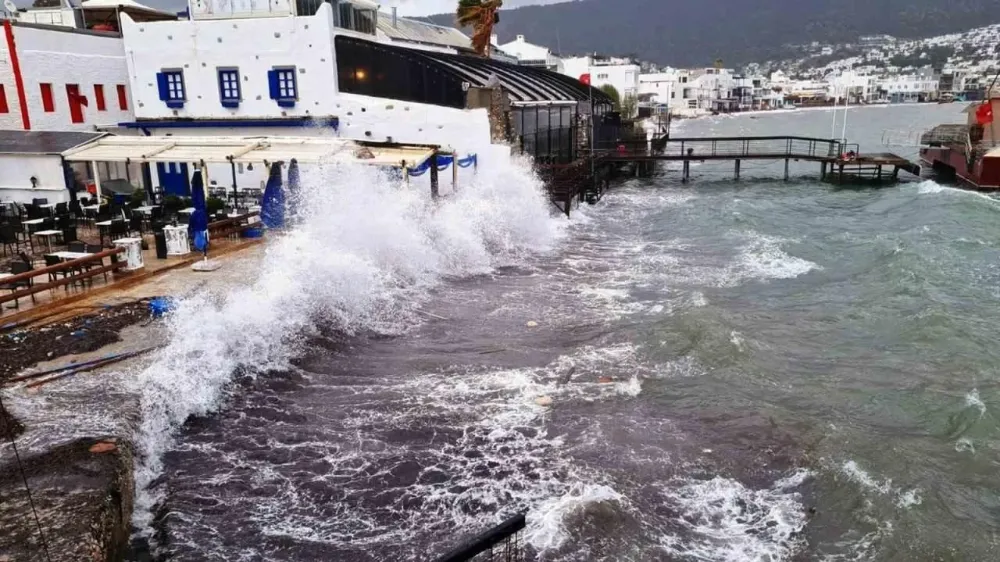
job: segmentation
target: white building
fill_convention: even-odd
[[[528,66],[542,68],[556,72],[563,73],[563,65],[561,59],[557,56],[553,54],[549,48],[527,42],[524,35],[517,35],[514,41],[504,44],[498,44],[495,35],[492,39],[494,45],[498,46],[501,51],[517,58],[519,64],[523,66]]]
[[[562,62],[563,66],[561,73],[576,79],[589,73],[592,86],[599,87],[606,85],[611,85],[617,90],[623,100],[627,97],[639,97],[639,77],[641,70],[640,66],[634,61],[627,58],[594,56],[588,55],[579,57],[564,58]]]
[[[672,68],[661,72],[642,74],[639,75],[639,95],[644,97],[648,96],[650,102],[666,105],[671,108],[675,105],[678,80],[678,72]]]
[[[129,78],[122,38],[118,34],[83,30],[70,27],[28,24],[6,20],[3,24],[7,40],[4,49],[0,49],[0,129],[12,129],[46,131],[93,131],[97,129],[114,128],[122,121],[133,121],[133,107],[129,87]]]
[[[939,94],[940,78],[931,69],[925,69],[917,73],[891,76],[878,80],[877,87],[880,97],[892,103],[906,103],[936,100]]]
[[[849,100],[851,104],[869,103],[878,99],[878,81],[876,77],[853,71],[843,71],[837,76],[828,78],[828,97],[843,103],[843,100]]]

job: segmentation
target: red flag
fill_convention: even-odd
[[[592,85],[591,84],[591,74],[587,73],[588,74],[584,74],[579,77],[580,82],[588,86]]]
[[[992,101],[986,101],[977,108],[976,113],[976,119],[978,124],[985,125],[993,122],[993,116]]]

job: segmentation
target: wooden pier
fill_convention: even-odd
[[[901,170],[919,176],[920,166],[900,156],[889,153],[861,153],[858,146],[840,140],[795,136],[745,136],[741,137],[707,137],[663,138],[646,141],[621,142],[612,148],[600,148],[570,164],[557,167],[549,166],[541,168],[542,176],[549,188],[553,203],[568,215],[574,197],[581,201],[599,199],[607,186],[607,178],[628,165],[639,177],[651,175],[656,162],[682,162],[681,182],[691,181],[691,162],[733,161],[733,178],[738,181],[741,175],[741,165],[744,160],[784,162],[783,179],[790,180],[790,162],[795,161],[819,163],[819,176],[822,181],[838,185],[895,183]]]

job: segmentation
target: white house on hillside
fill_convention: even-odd
[[[523,66],[528,66],[542,68],[556,72],[562,72],[563,68],[562,62],[560,58],[552,53],[549,48],[527,42],[524,35],[517,35],[514,41],[501,45],[497,45],[501,51],[517,58],[519,64]],[[498,44],[494,35],[493,43]]]

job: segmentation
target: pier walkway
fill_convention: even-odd
[[[900,156],[889,153],[862,153],[857,145],[840,140],[797,136],[741,136],[737,137],[689,137],[617,142],[614,147],[601,147],[570,164],[559,166],[546,166],[541,170],[554,204],[568,214],[573,199],[578,196],[581,201],[599,199],[607,185],[607,178],[629,164],[636,176],[649,176],[658,162],[683,162],[682,182],[691,181],[690,162],[733,161],[734,179],[739,180],[742,160],[784,162],[784,180],[790,179],[790,161],[802,161],[820,163],[820,180],[836,184],[879,184],[896,182],[900,171],[919,176],[920,166]]]

